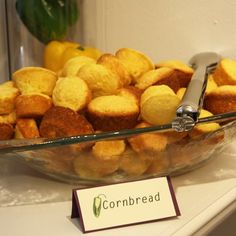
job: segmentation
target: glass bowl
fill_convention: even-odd
[[[23,162],[33,168],[55,179],[72,184],[87,185],[96,185],[120,182],[169,175],[173,176],[182,174],[197,168],[209,160],[214,158],[215,154],[223,150],[236,136],[236,120],[222,124],[218,130],[204,134],[193,139],[187,133],[184,137],[178,138],[184,134],[171,131],[171,132],[176,141],[167,143],[164,149],[160,150],[160,143],[155,135],[165,135],[165,131],[155,131],[157,127],[149,127],[113,132],[99,133],[91,135],[85,135],[61,138],[50,140],[41,138],[28,140],[9,140],[0,142],[0,157],[5,158],[10,157]],[[130,140],[140,138],[143,143],[138,143],[138,149],[133,149],[130,144]],[[101,151],[100,145],[106,150]],[[168,125],[163,128],[170,128]]]

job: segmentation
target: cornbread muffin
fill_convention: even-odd
[[[125,97],[131,100],[134,100],[132,101],[138,105],[136,106],[139,106],[141,97],[143,91],[133,86],[129,86],[121,88],[117,94],[119,96]]]
[[[122,82],[119,76],[111,71],[111,70],[102,65],[96,64],[89,64],[82,66],[76,75],[86,82],[88,86],[91,90],[94,98],[95,97],[96,97],[104,95],[109,95],[116,94],[118,90],[118,89],[122,87]]]
[[[142,152],[150,154],[154,156],[155,154],[160,152],[161,151],[165,150],[167,143],[168,140],[166,135],[165,135],[161,133],[145,133],[147,134],[142,134],[133,136],[129,138],[128,137],[128,141],[133,150],[138,153]],[[150,127],[150,125],[144,122],[137,125],[136,128],[139,128]]]
[[[125,173],[130,176],[139,176],[143,174],[148,168],[151,162],[148,159],[142,158],[142,156],[136,153],[131,150],[127,150],[122,156],[120,163],[119,169],[123,171]]]
[[[212,75],[209,75],[208,78],[207,85],[206,89],[205,94],[209,94],[212,90],[216,89],[218,86],[215,81]]]
[[[108,141],[97,141],[92,148],[92,153],[96,159],[101,160],[119,160],[122,153],[124,153],[126,146],[124,140],[110,140]]]
[[[80,115],[76,112],[68,108],[57,106],[50,108],[45,114],[40,124],[40,134],[42,137],[51,138],[63,137],[80,135],[81,134],[90,134],[94,132],[92,125],[86,120],[84,116]]]
[[[79,111],[83,109],[84,109],[91,99],[92,95],[90,90],[87,85],[85,81],[76,76],[70,76],[66,77],[61,77],[57,80],[56,85],[53,91],[52,97],[53,103],[56,106],[60,106],[69,108],[75,111]]]
[[[13,126],[9,123],[0,123],[0,140],[7,140],[12,139],[14,134],[14,130]]]
[[[18,120],[17,118],[15,129],[15,134],[14,138],[19,139],[27,139],[36,138],[40,137],[39,132],[36,121],[34,119],[28,118],[19,118]]]
[[[120,48],[115,54],[115,55],[122,63],[132,77],[133,79],[133,83],[135,83],[137,78],[139,77],[146,72],[150,70],[154,69],[154,65],[152,61],[147,56],[140,52],[130,48]]]
[[[23,118],[24,117],[33,118],[42,117],[45,113],[52,105],[52,101],[51,97],[48,96],[43,94],[24,94],[20,95],[16,98],[15,105],[16,116],[19,117]]]
[[[12,77],[15,82],[17,87],[20,91],[22,94],[33,93],[41,93],[46,95],[51,96],[57,80],[57,76],[55,72],[39,67],[25,67],[13,73]]]
[[[217,123],[208,123],[206,124],[197,124],[189,133],[189,135],[192,139],[197,138],[202,135],[206,133],[209,133],[214,131],[220,128],[220,125]],[[208,117],[213,115],[212,113],[206,110],[202,109],[200,113],[199,118],[203,118]]]
[[[16,84],[12,81],[7,81],[3,82],[0,86],[1,88],[6,87],[7,87],[10,88],[8,87],[12,88],[16,88]]]
[[[6,123],[15,124],[16,122],[16,114],[14,111],[10,113],[5,115],[0,115],[0,123]]]
[[[164,84],[167,79],[171,77],[171,76],[174,72],[174,69],[164,67],[162,68],[156,69],[148,71],[138,78],[137,78],[135,86],[136,87],[140,89],[144,90],[149,87],[156,84],[156,83],[160,82]],[[165,85],[169,85],[171,87],[169,84],[171,84],[171,81],[168,82],[170,83]],[[179,88],[179,85],[178,86]]]
[[[93,156],[89,153],[85,152],[86,153],[82,153],[77,157],[75,158],[73,162],[73,166],[75,173],[79,175],[82,178],[91,179],[106,176],[115,172],[119,167],[119,161],[115,160],[99,160]]]
[[[20,93],[18,89],[14,87],[14,86],[13,82],[7,81],[9,82],[2,83],[0,86],[0,115],[5,115],[10,113],[13,112],[14,108],[14,103],[16,98]]]
[[[168,60],[166,61],[162,61],[156,64],[155,67],[157,68],[164,67],[171,68],[175,70],[175,75],[178,79],[179,84],[180,88],[183,87],[187,87],[189,82],[190,82],[192,76],[194,71],[193,69],[181,61],[177,60]],[[175,90],[174,90],[175,92],[177,91]]]
[[[234,85],[223,85],[225,86],[220,86],[213,90],[208,94],[205,96],[204,103],[204,108],[214,114],[219,114],[228,112],[236,110],[236,86]]]
[[[171,144],[168,150],[169,155],[170,165],[173,168],[178,168],[185,167],[192,164],[192,158],[195,158],[196,155],[199,155],[200,148],[199,146],[197,151],[195,148],[196,145],[190,147],[190,148],[180,145],[182,144],[176,144],[178,145],[173,144],[172,146]],[[195,150],[195,152],[192,151]]]
[[[108,96],[101,96],[94,99],[88,104],[87,111],[87,115],[88,119],[96,130],[107,131],[112,131],[133,128],[137,124],[137,120],[139,115],[139,108],[135,102],[131,98],[114,95],[110,95]]]
[[[33,156],[31,158],[42,161],[45,168],[47,170],[54,173],[60,173],[58,174],[69,172],[67,173],[71,173],[73,170],[73,161],[74,157],[68,147],[64,146],[63,148],[57,148],[59,147],[51,148],[47,149],[37,150],[37,152],[32,152],[31,156]]]
[[[97,62],[92,58],[84,56],[78,56],[73,58],[72,58],[67,61],[63,67],[61,71],[61,76],[65,77],[70,76],[76,76],[79,70],[83,65],[90,64],[94,64]]]
[[[132,80],[132,77],[127,70],[120,60],[115,56],[111,54],[104,54],[98,59],[97,63],[102,65],[106,67],[112,71],[112,72],[116,74],[121,78],[122,86],[126,86],[130,84]]]
[[[142,119],[148,123],[156,125],[159,125],[166,124],[171,122],[175,116],[177,107],[180,101],[180,100],[177,95],[176,95],[172,89],[165,85],[157,85],[155,86],[151,86],[145,90],[141,97],[141,115]]]
[[[215,81],[219,86],[226,85],[236,85],[236,61],[227,58],[223,59],[222,59],[215,71],[214,70],[213,77]]]
[[[149,166],[145,173],[150,174],[157,175],[162,173],[166,173],[171,166],[169,157],[168,152],[160,152],[156,154],[155,157]]]
[[[183,62],[178,60],[166,60],[168,61],[163,61],[159,62],[156,64],[155,65],[156,68],[165,67],[171,68],[177,70],[181,71],[188,74],[193,74],[194,70]]]
[[[186,88],[180,88],[177,92],[176,94],[180,100],[182,100],[184,95],[186,91]]]
[[[188,85],[191,80],[193,74],[188,73],[190,74],[181,71],[175,70],[174,76],[176,76],[180,88],[183,87],[188,87]],[[175,91],[176,93],[176,90]]]
[[[170,131],[166,131],[161,133],[167,137],[167,143],[168,145],[174,143],[178,142],[182,140],[186,137],[187,137],[188,133],[189,132],[184,132]]]

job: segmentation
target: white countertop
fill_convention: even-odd
[[[180,217],[173,219],[108,230],[91,233],[89,235],[117,236],[124,235],[131,235],[140,236],[146,235],[150,236],[155,235],[174,235],[178,236],[191,235],[204,235],[222,221],[222,219],[231,213],[236,210],[236,147],[234,142],[222,153],[217,156],[206,165],[190,173],[177,177],[171,178],[181,213]],[[70,199],[72,186],[52,181],[23,168],[22,172],[17,171],[9,177],[9,173],[0,173],[1,178],[0,183],[0,215],[0,223],[1,235],[8,236],[16,235],[23,236],[47,236],[51,235],[64,236],[82,235],[79,224],[77,219],[70,220],[71,207],[71,203]]]

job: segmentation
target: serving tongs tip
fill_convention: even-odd
[[[208,79],[208,75],[214,71],[221,59],[221,56],[216,53],[212,52],[202,52],[204,53],[199,53],[195,55],[191,58],[189,62],[193,69],[195,70],[181,102],[180,103],[176,111],[176,117],[172,123],[172,128],[178,132],[182,132],[191,130],[197,124],[200,111],[202,107],[204,97]]]

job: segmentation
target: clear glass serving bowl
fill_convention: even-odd
[[[101,133],[90,135],[84,135],[73,137],[60,138],[52,140],[43,139],[19,140],[0,141],[0,158],[5,158],[14,156],[16,160],[21,161],[33,168],[53,178],[64,182],[83,185],[96,185],[142,179],[156,176],[179,175],[197,168],[210,159],[214,159],[214,155],[224,149],[236,136],[236,120],[223,124],[217,131],[202,135],[196,139],[192,139],[187,136],[179,141],[168,144],[163,151],[156,152],[155,149],[145,150],[138,153],[133,150],[127,141],[130,137],[138,137],[138,135],[144,135],[143,131],[155,134],[155,128],[143,128],[114,132]],[[115,156],[103,155],[103,160],[93,156],[93,147],[96,142],[106,141],[110,141],[113,139],[123,140],[125,144],[125,151],[121,154]],[[81,145],[86,145],[86,148],[80,151]],[[182,135],[178,133],[174,135]]]

